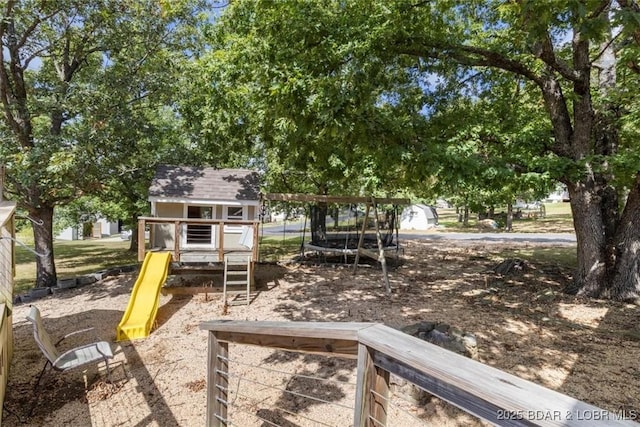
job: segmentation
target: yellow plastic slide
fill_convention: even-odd
[[[116,335],[116,341],[139,339],[147,337],[149,334],[158,310],[160,289],[165,282],[167,277],[171,258],[171,252],[147,252],[138,277],[134,285],[129,302],[122,319],[117,328]]]

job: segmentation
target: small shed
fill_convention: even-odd
[[[218,169],[209,167],[168,166],[162,165],[157,168],[149,190],[152,218],[146,218],[147,224],[156,223],[151,227],[150,248],[175,248],[175,259],[185,262],[212,261],[222,261],[222,256],[230,251],[251,252],[254,247],[260,203],[259,187],[260,177],[256,171],[247,169]]]
[[[68,227],[62,230],[55,238],[58,240],[71,241],[80,240],[86,238],[99,238],[110,237],[114,235],[119,235],[121,228],[118,222],[112,222],[100,217],[94,222],[90,223],[91,227],[87,231],[84,224],[77,225]]]
[[[427,230],[438,225],[438,215],[436,209],[431,206],[423,204],[414,204],[405,208],[402,212],[400,220],[400,229],[407,230]]]

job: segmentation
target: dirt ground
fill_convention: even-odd
[[[572,273],[553,263],[527,266],[524,272],[500,276],[491,270],[503,259],[497,254],[506,248],[504,244],[405,241],[405,262],[390,271],[392,295],[386,296],[379,267],[360,268],[355,276],[347,265],[317,265],[292,263],[257,266],[258,282],[262,287],[249,306],[231,306],[225,314],[220,295],[161,296],[156,328],[146,340],[115,343],[115,331],[128,301],[136,274],[124,274],[95,284],[52,295],[35,303],[41,311],[46,327],[55,337],[90,325],[96,330],[65,345],[69,346],[94,338],[109,340],[115,353],[110,383],[106,383],[104,368],[45,376],[37,398],[32,389],[44,360],[33,339],[31,326],[25,319],[29,306],[15,305],[13,314],[15,346],[2,425],[193,426],[205,424],[207,336],[199,327],[200,322],[217,319],[306,321],[377,322],[396,328],[422,321],[442,321],[476,336],[480,361],[597,406],[632,418],[640,413],[640,308],[635,305],[577,298],[560,293]],[[355,374],[354,362],[273,351],[254,347],[230,346],[231,372],[239,376],[234,386],[236,410],[233,425],[317,425],[349,426],[354,393],[350,388]],[[434,399],[418,409],[399,401],[393,425],[416,425],[419,419],[438,425],[470,425],[474,421]],[[323,402],[305,403],[301,397],[287,398],[284,391],[316,389],[307,383],[317,378],[336,381],[318,393],[335,408],[328,410]],[[253,375],[255,383],[241,383],[241,378]]]

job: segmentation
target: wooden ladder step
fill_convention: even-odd
[[[251,272],[251,258],[247,256],[246,260],[242,260],[225,258],[224,269],[223,296],[224,304],[229,305],[235,305],[244,304],[249,305],[251,300],[250,291],[250,284],[251,280],[249,276]],[[246,286],[246,292],[243,294],[237,294],[234,298],[227,302],[227,285],[239,285]],[[234,277],[236,280],[229,280],[230,277]]]
[[[242,293],[237,293],[231,300],[227,301],[227,304],[231,306],[242,305],[248,305],[246,294]],[[254,296],[254,294],[250,294],[249,300],[250,299],[251,300]]]

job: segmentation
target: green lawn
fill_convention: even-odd
[[[128,251],[130,241],[123,241],[107,239],[95,239],[93,240],[63,241],[54,241],[54,250],[57,273],[59,279],[74,277],[114,267],[133,264],[137,263],[137,254]],[[272,236],[261,238],[261,260],[266,262],[281,260],[299,252],[301,237],[297,234],[288,237],[284,240],[279,236]],[[35,282],[36,274],[35,254],[21,245],[16,245],[16,262],[15,293],[20,294],[32,288]],[[33,238],[26,233],[21,233],[18,237],[19,241],[33,248]]]
[[[284,238],[281,236],[266,236],[261,238],[260,243],[260,261],[265,262],[275,262],[292,256],[300,252],[300,247],[302,238],[298,233],[293,236],[288,236]]]
[[[94,240],[62,241],[54,241],[54,253],[58,278],[68,278],[99,271],[107,268],[133,264],[137,263],[137,254],[128,250],[130,241],[106,240]],[[35,254],[20,245],[16,245],[16,262],[15,293],[18,294],[26,291],[34,286],[36,274]],[[33,249],[33,239],[24,233],[20,233],[18,239]]]
[[[500,252],[500,257],[505,259],[512,258],[520,258],[530,262],[533,264],[552,265],[565,268],[575,268],[577,265],[577,255],[575,247],[557,246],[559,247],[521,247],[507,250]]]
[[[514,219],[513,224],[513,232],[533,233],[537,232],[546,233],[571,233],[574,231],[571,212],[569,203],[545,203],[545,218],[526,218],[528,211],[524,211],[524,217],[521,219]],[[470,214],[469,226],[465,227],[458,219],[455,209],[438,209],[439,220],[439,224],[444,227],[446,231],[473,232],[479,232],[475,214]],[[496,212],[506,212],[506,208],[498,208]]]
[[[133,264],[137,263],[137,254],[128,251],[129,241],[106,239],[94,239],[96,240],[57,241],[53,243],[58,277],[62,279],[99,271],[107,268]],[[545,204],[546,218],[514,220],[514,232],[559,232],[568,233],[573,232],[572,219],[568,202]],[[261,238],[260,255],[261,261],[277,261],[291,256],[299,252],[301,241],[300,233],[291,233],[286,236],[269,236]],[[33,287],[36,275],[35,255],[23,246],[16,245],[16,281],[15,294],[22,293]],[[533,249],[529,251],[518,251],[518,256],[527,259],[546,259],[570,266],[575,264],[575,249],[559,248],[557,249]],[[458,222],[455,209],[439,209],[439,222],[446,227],[443,231],[458,231],[473,232],[478,231],[475,219],[470,220],[470,226],[466,228]],[[33,249],[33,238],[30,230],[18,234],[18,240]]]

